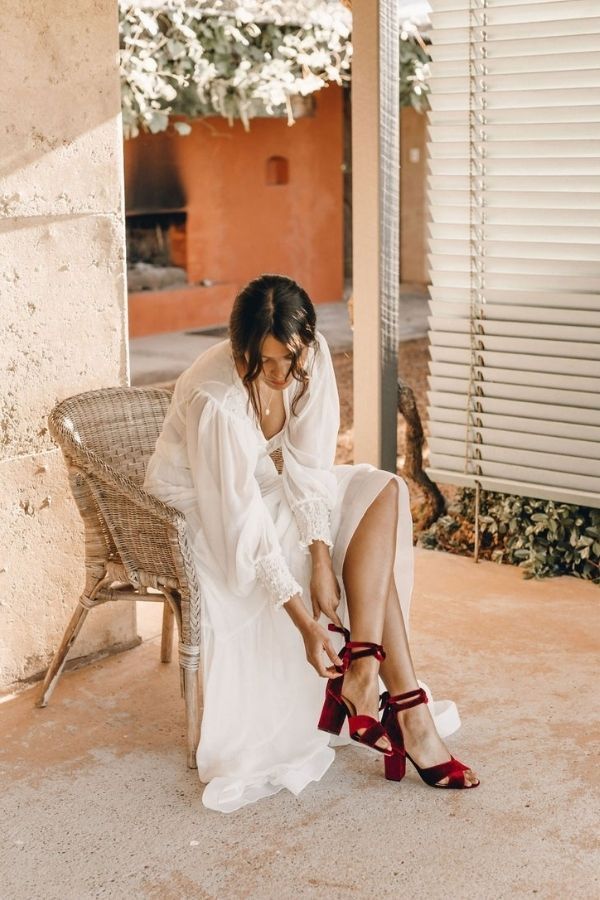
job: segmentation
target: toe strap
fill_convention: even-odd
[[[376,746],[377,741],[384,737],[389,739],[385,728],[375,718],[365,715],[358,715],[349,717],[348,725],[351,736],[354,740],[368,745],[377,749],[383,749]],[[358,734],[359,729],[366,729],[362,734]]]
[[[441,780],[446,777],[449,779],[447,785],[440,785],[440,787],[462,787],[465,782],[463,774],[469,767],[453,757],[449,761],[421,770],[422,775],[430,785],[435,785]]]

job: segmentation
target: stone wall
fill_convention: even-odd
[[[0,6],[0,30],[2,34],[3,135],[0,144],[0,467],[0,688],[44,672],[83,586],[82,535],[78,514],[69,492],[62,457],[47,432],[47,414],[58,400],[87,389],[128,383],[124,249],[122,151],[118,65],[117,0],[26,0]],[[107,604],[89,615],[70,653],[70,659],[136,641],[135,607],[125,604]]]

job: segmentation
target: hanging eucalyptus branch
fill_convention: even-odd
[[[258,115],[286,115],[290,124],[294,121],[291,98],[310,95],[332,82],[340,84],[349,79],[351,52],[351,14],[341,3],[326,3],[307,0],[292,5],[302,23],[289,20],[290,4],[275,0],[234,5],[205,0],[166,0],[151,5],[119,0],[123,123],[126,137],[135,137],[141,128],[154,132],[165,130],[172,115],[183,115],[192,118],[209,115],[221,115],[231,121],[239,117],[247,129],[251,118]],[[174,124],[184,134],[190,128],[184,123]]]
[[[247,130],[252,117],[268,115],[287,116],[288,124],[294,124],[293,99],[310,95],[333,82],[342,85],[350,80],[351,50],[351,13],[341,2],[320,0],[254,0],[172,0],[119,0],[123,126],[126,137],[135,137],[141,129],[153,132],[165,131],[173,115],[191,118],[218,114],[231,122],[239,117]],[[426,108],[428,57],[423,39],[411,21],[402,23],[401,64],[401,105],[412,106],[420,111]],[[184,135],[191,129],[184,121],[174,121],[174,127]]]
[[[430,58],[425,40],[414,23],[409,20],[402,22],[401,31],[400,56],[400,107],[411,107],[422,113],[426,111],[429,107],[428,99],[430,70],[429,64]]]

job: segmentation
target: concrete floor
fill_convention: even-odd
[[[145,385],[172,381],[206,349],[226,335],[190,330],[130,339],[129,345],[131,377],[131,385]],[[318,329],[324,334],[332,352],[352,349],[352,335],[346,301],[316,305]],[[427,332],[428,296],[426,291],[412,287],[401,289],[401,315],[400,340],[404,341],[425,336]]]
[[[597,736],[597,587],[570,577],[537,582],[523,580],[517,569],[417,548],[410,642],[418,673],[438,699],[456,700],[463,727],[446,741],[452,753],[475,768],[483,782],[476,790],[443,792],[423,785],[412,768],[399,786],[382,779],[379,760],[353,747],[342,748],[325,777],[295,798],[285,791],[226,817],[203,808],[198,774],[185,766],[183,706],[179,696],[177,664],[159,663],[159,607],[144,603],[139,632],[147,639],[134,649],[63,675],[47,709],[34,709],[35,687],[0,705],[1,748],[0,893],[2,900],[85,900],[99,898],[181,900],[208,898],[403,898],[496,900],[536,895],[541,898],[596,898],[599,866],[592,799],[599,783],[592,745]]]

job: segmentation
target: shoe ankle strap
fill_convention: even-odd
[[[356,659],[372,655],[381,661],[385,659],[386,655],[383,646],[372,642],[350,641],[350,633],[348,629],[329,623],[328,628],[330,631],[339,633],[344,635],[345,641],[345,645],[342,649],[339,654],[343,662],[342,671],[346,671],[352,661]]]
[[[367,642],[347,641],[343,649],[339,655],[342,656],[344,672],[353,660],[365,657],[372,656],[381,661],[387,657],[383,646],[372,642]]]
[[[387,707],[391,707],[396,711],[407,709],[422,703],[428,703],[428,697],[424,689],[420,687],[404,693],[392,696],[386,691],[380,695],[380,711]]]
[[[332,623],[328,623],[328,630],[339,633],[344,635],[345,641],[347,645],[350,641],[350,631],[343,627],[338,626]]]

